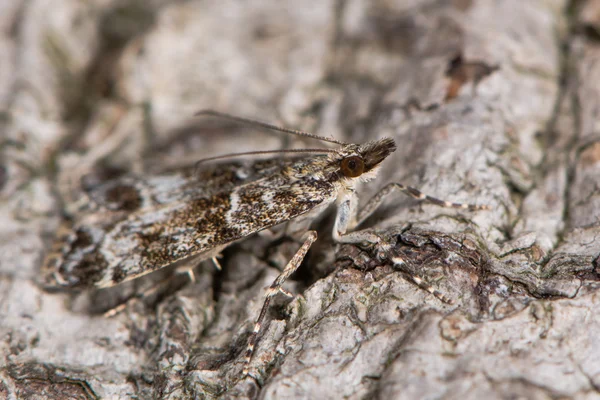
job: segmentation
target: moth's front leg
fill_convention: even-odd
[[[437,205],[441,207],[463,209],[471,211],[482,210],[489,210],[490,206],[457,203],[441,200],[425,194],[414,188],[398,183],[389,183],[373,196],[362,209],[358,212],[356,195],[353,191],[344,196],[338,207],[338,211],[333,235],[335,240],[341,243],[358,243],[362,242],[375,243],[380,243],[381,241],[376,234],[360,231],[347,233],[366,220],[382,203],[390,194],[399,191],[412,197],[419,200]]]
[[[353,191],[342,197],[342,198],[338,205],[336,218],[334,226],[333,235],[334,240],[340,243],[367,243],[378,244],[382,242],[381,238],[379,236],[368,230],[352,232],[348,232],[355,228],[358,224],[357,215],[357,195]]]
[[[414,188],[398,183],[393,182],[388,184],[373,196],[361,210],[357,217],[357,224],[361,223],[373,213],[389,195],[397,191],[401,192],[420,201],[426,202],[437,205],[441,207],[463,209],[471,211],[484,210],[488,210],[491,208],[486,205],[479,205],[456,203],[443,200],[427,195]]]

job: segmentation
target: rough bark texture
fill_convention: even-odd
[[[182,2],[95,0],[4,0],[0,5],[0,100],[2,109],[0,175],[0,398],[407,398],[598,398],[600,387],[600,2],[555,0],[408,0],[206,1]],[[153,172],[175,159],[195,159],[214,154],[286,146],[276,134],[238,131],[191,119],[194,112],[205,107],[271,121],[355,142],[391,135],[400,145],[374,182],[362,187],[363,201],[388,181],[403,182],[442,199],[491,205],[493,210],[473,213],[443,209],[398,196],[368,221],[410,262],[411,269],[455,302],[447,305],[406,280],[405,275],[377,262],[373,249],[335,245],[330,238],[331,217],[316,222],[320,240],[287,288],[297,295],[292,301],[277,298],[251,364],[251,377],[241,378],[243,351],[266,289],[299,244],[256,236],[225,250],[222,274],[207,265],[199,269],[196,282],[162,296],[129,301],[123,312],[110,319],[100,314],[152,282],[148,279],[99,292],[47,293],[37,283],[40,265],[73,192],[63,190],[105,168]]]

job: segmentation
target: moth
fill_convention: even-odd
[[[127,176],[98,185],[88,193],[88,200],[75,214],[69,227],[60,234],[43,266],[44,283],[52,287],[75,288],[95,287],[106,288],[144,275],[175,263],[213,259],[226,247],[255,233],[286,223],[290,224],[289,230],[306,229],[308,223],[333,203],[338,203],[333,232],[333,239],[339,243],[366,243],[380,247],[384,253],[390,250],[378,235],[368,230],[355,230],[381,203],[386,196],[395,191],[444,207],[480,210],[488,207],[447,202],[428,196],[413,188],[397,183],[389,183],[359,210],[356,189],[358,184],[374,178],[382,162],[397,149],[393,139],[385,138],[360,144],[347,143],[305,132],[284,128],[258,121],[205,109],[197,115],[218,117],[241,123],[310,138],[337,145],[337,149],[278,150],[275,158],[250,162],[215,163],[219,160],[271,152],[265,151],[232,154],[206,159],[192,168],[182,168],[174,172],[149,176]],[[317,236],[316,230],[308,230],[303,243],[289,262],[267,290],[264,302],[248,341],[245,357],[244,375],[248,373],[248,368],[260,330],[271,300],[279,292],[283,292],[282,285],[299,266]],[[427,286],[422,279],[412,276],[412,281],[447,302],[443,295]],[[404,262],[398,254],[389,253],[389,259],[397,265]],[[284,153],[298,153],[287,158]]]

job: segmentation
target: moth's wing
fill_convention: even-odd
[[[128,214],[145,208],[150,209],[200,196],[206,197],[257,181],[266,177],[278,175],[282,169],[286,168],[295,159],[270,159],[251,162],[238,161],[219,163],[194,165],[153,175],[130,176],[126,175],[91,187],[86,190],[89,201],[79,211],[75,218],[83,218],[82,214],[101,213],[106,212]]]
[[[253,233],[293,219],[335,199],[335,188],[326,182],[318,181],[297,181],[291,184],[277,174],[207,196],[196,197],[168,203],[157,207],[143,208],[131,213],[125,218],[109,226],[100,221],[83,218],[70,232],[55,262],[45,268],[51,284],[70,287],[87,286],[108,287],[137,277],[190,257],[200,258]]]
[[[58,231],[51,250],[46,258],[41,270],[42,284],[48,287],[64,287],[91,286],[105,275],[109,265],[100,252],[104,242],[117,229],[133,231],[136,225],[143,224],[143,220],[158,227],[162,222],[153,220],[152,215],[168,215],[183,207],[195,198],[207,198],[270,176],[277,175],[293,161],[280,159],[251,162],[237,161],[184,167],[154,175],[134,176],[127,175],[98,184],[86,186],[87,201],[80,203],[77,209],[70,208],[70,219],[63,222]],[[148,240],[150,246],[154,240]]]

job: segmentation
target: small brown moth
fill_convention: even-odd
[[[125,177],[104,183],[88,193],[90,201],[74,214],[72,226],[58,238],[43,267],[46,284],[53,287],[109,287],[141,276],[177,262],[200,261],[215,258],[225,247],[254,233],[285,223],[298,227],[306,227],[301,223],[311,220],[333,202],[338,203],[333,235],[337,243],[368,243],[377,246],[385,253],[387,245],[372,231],[354,229],[376,209],[387,195],[397,190],[415,198],[444,207],[480,210],[488,207],[447,202],[426,195],[413,188],[397,183],[388,184],[359,211],[355,188],[358,183],[374,178],[380,165],[397,148],[393,139],[385,138],[361,144],[346,143],[304,132],[279,127],[266,123],[206,110],[197,114],[214,116],[260,127],[316,139],[338,145],[338,149],[312,149],[230,154],[203,160],[198,166],[162,175]],[[317,236],[311,229],[302,245],[267,291],[264,303],[248,341],[244,369],[246,375],[260,329],[272,297],[282,291],[282,285],[299,266]],[[208,161],[245,155],[279,153],[275,159],[243,163],[218,164],[210,169]],[[412,281],[444,301],[450,301],[416,276],[411,276]],[[388,260],[398,265],[405,263],[401,257],[389,252]],[[285,158],[280,153],[305,153],[301,156]]]

